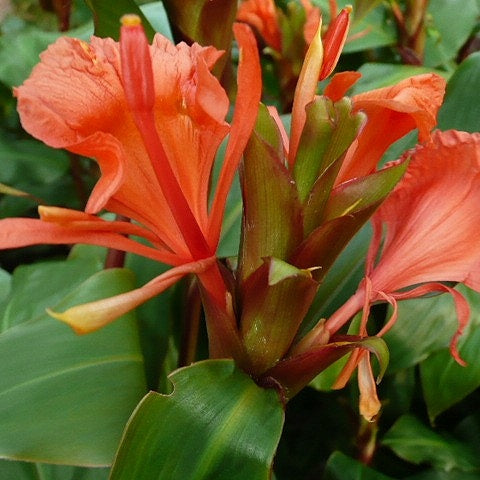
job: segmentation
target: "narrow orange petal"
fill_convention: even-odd
[[[151,53],[145,33],[141,24],[132,24],[128,22],[121,27],[120,48],[122,82],[127,102],[151,162],[156,178],[176,224],[191,253],[194,258],[204,258],[212,253],[207,245],[203,234],[194,216],[189,204],[175,175],[171,163],[166,154],[156,128],[154,112],[155,98],[155,92]]]
[[[47,244],[72,244],[81,243],[100,246],[134,253],[154,260],[172,265],[181,264],[188,260],[166,250],[146,246],[117,233],[105,231],[103,225],[99,228],[76,228],[43,221],[38,219],[22,218],[7,218],[0,221],[0,249],[18,248],[27,246]]]
[[[352,6],[344,7],[339,14],[334,20],[330,22],[329,26],[323,41],[324,45],[324,58],[319,78],[321,80],[327,78],[332,72],[336,66],[346,40],[350,25],[350,18],[352,10]]]
[[[231,129],[230,137],[228,142],[223,165],[217,185],[210,215],[209,243],[216,246],[219,241],[225,205],[235,174],[243,153],[255,124],[262,90],[262,77],[260,63],[255,38],[251,30],[247,25],[236,23],[233,28],[235,36],[240,48],[240,61],[238,69],[238,87],[236,104]]]
[[[360,393],[360,399],[359,406],[361,415],[368,421],[373,421],[381,408],[381,404],[378,398],[375,381],[370,362],[370,353],[364,352],[358,366],[358,381]]]
[[[70,325],[75,332],[79,334],[83,334],[90,333],[103,327],[157,295],[175,283],[184,276],[190,273],[199,273],[209,267],[216,260],[213,258],[182,265],[172,269],[154,279],[142,287],[116,296],[72,307],[61,313],[48,309],[48,314],[57,319]]]

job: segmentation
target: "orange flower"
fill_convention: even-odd
[[[459,326],[451,344],[452,355],[460,364],[464,364],[457,351],[457,341],[469,319],[469,305],[461,294],[442,282],[460,282],[480,292],[480,241],[478,235],[480,224],[480,135],[454,131],[437,132],[432,135],[431,142],[418,146],[411,152],[407,152],[405,158],[411,157],[406,174],[373,217],[374,235],[367,258],[366,275],[355,294],[336,312],[327,321],[325,326],[332,335],[336,332],[355,314],[364,308],[359,334],[366,337],[369,307],[372,302],[387,301],[393,305],[393,315],[377,335],[384,335],[397,319],[397,300],[420,297],[431,292],[447,292],[451,294],[456,304]],[[364,405],[370,419],[375,415],[371,405],[381,406],[372,387],[371,376],[367,370],[367,353],[363,352],[352,357],[337,382],[337,387],[343,386],[357,365],[362,364],[362,373],[359,377],[361,389],[364,393]],[[385,237],[381,246],[384,229]]]
[[[197,272],[205,289],[223,309],[226,304],[226,289],[214,258],[219,239],[225,203],[234,174],[255,121],[261,90],[261,75],[255,40],[248,26],[237,24],[234,29],[241,53],[239,69],[237,106],[231,126],[224,121],[230,104],[225,92],[210,70],[222,53],[211,47],[175,45],[161,35],[156,34],[152,46],[148,44],[138,17],[126,16],[123,20],[120,44],[110,39],[92,38],[90,44],[71,38],[61,38],[48,48],[24,85],[14,90],[22,124],[27,131],[49,145],[93,158],[98,162],[102,174],[89,199],[85,212],[40,206],[40,219],[6,219],[1,221],[0,249],[44,243],[89,243],[136,253],[178,267],[165,274],[168,284],[189,272]],[[224,162],[211,208],[208,208],[209,188],[213,164],[218,146],[230,134]],[[132,308],[166,288],[160,277],[153,284],[123,295],[121,304]],[[108,222],[94,216],[104,209],[132,219],[134,223],[122,221]],[[105,322],[110,321],[116,304],[113,298],[104,304]],[[90,327],[78,325],[67,312],[58,316],[86,331]],[[130,233],[146,239],[150,245],[143,245],[127,238]],[[86,304],[84,313],[92,312],[94,308]],[[104,307],[95,301],[96,310]],[[94,329],[103,323],[97,321]]]
[[[237,20],[247,23],[255,28],[267,45],[277,51],[281,51],[282,47],[282,35],[279,23],[278,15],[275,4],[273,0],[246,0],[241,3],[238,9],[237,16]]]
[[[356,141],[348,151],[337,179],[337,183],[367,175],[375,170],[382,156],[390,145],[417,127],[419,134],[419,142],[428,141],[431,130],[436,126],[436,117],[443,100],[446,82],[443,78],[435,74],[422,74],[405,79],[395,85],[370,91],[353,96],[352,100],[355,112],[361,111],[366,114],[367,120]],[[334,76],[325,91],[325,95],[335,101],[343,97],[348,89],[358,80],[359,76],[358,72],[343,72]]]

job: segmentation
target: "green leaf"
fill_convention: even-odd
[[[134,0],[117,0],[113,2],[109,0],[86,0],[87,4],[93,12],[95,28],[95,35],[101,37],[110,37],[118,41],[120,32],[120,18],[125,14],[135,14],[140,17],[147,36],[151,42],[155,33],[154,29]]]
[[[354,38],[347,42],[343,50],[344,53],[352,53],[396,44],[397,34],[394,23],[388,20],[386,7],[381,6],[377,6],[357,22],[354,9],[354,19],[351,31],[349,36]],[[348,0],[339,2],[343,6],[352,2]],[[363,2],[366,3],[375,3],[373,2]]]
[[[360,462],[349,457],[340,452],[336,451],[330,456],[326,465],[323,480],[393,480],[393,478],[382,474],[368,467]]]
[[[48,262],[31,266],[21,266],[17,268],[12,278],[12,291],[0,323],[0,332],[24,322],[43,315],[46,309],[57,303],[64,297],[78,287],[92,275],[102,267],[96,258],[90,257],[88,258],[79,258],[68,261]],[[66,277],[71,279],[65,282]]]
[[[139,5],[141,10],[155,31],[161,34],[173,42],[173,37],[169,21],[164,5],[162,1],[155,1],[147,4]]]
[[[104,466],[111,463],[125,423],[134,407],[145,391],[143,364],[134,317],[132,313],[102,330],[87,336],[78,336],[67,326],[39,312],[47,305],[62,310],[72,305],[123,292],[133,287],[132,272],[116,269],[99,272],[78,287],[77,275],[85,275],[74,260],[25,267],[13,276],[11,299],[5,314],[10,319],[3,324],[11,327],[0,334],[0,414],[3,418],[0,433],[0,457],[13,459],[75,465]],[[60,302],[54,288],[62,282],[62,296],[69,285],[73,290]],[[31,295],[35,306],[28,299],[28,291]],[[41,291],[46,297],[38,301]]]
[[[429,415],[432,421],[438,415],[456,403],[460,401],[480,386],[480,365],[478,361],[478,352],[480,348],[480,323],[478,319],[478,313],[480,309],[480,304],[478,293],[463,288],[462,292],[467,299],[472,309],[471,324],[460,340],[459,347],[460,355],[467,363],[467,367],[462,367],[453,359],[447,347],[431,356],[420,365],[421,381]],[[452,317],[456,319],[456,314],[452,311]]]
[[[407,461],[416,464],[429,464],[437,468],[447,471],[458,469],[466,472],[475,470],[480,468],[480,458],[468,445],[453,438],[442,435],[428,428],[412,415],[404,415],[396,422],[383,438],[382,444],[392,449],[398,456]]]
[[[476,132],[480,131],[480,116],[478,113],[480,109],[480,100],[477,89],[480,82],[480,51],[469,56],[458,68],[449,80],[444,104],[440,110],[438,120],[439,128],[444,129],[456,129],[469,132]]]
[[[427,36],[425,48],[424,64],[431,67],[442,66],[446,66],[455,59],[459,50],[464,44],[477,24],[480,10],[476,0],[429,0],[428,13],[430,17],[430,21],[427,30]]]
[[[46,32],[34,27],[29,27],[21,30],[14,30],[0,36],[0,81],[11,87],[20,85],[29,75],[32,69],[39,61],[39,54],[58,38],[63,34],[59,32]],[[66,33],[66,35],[87,40],[91,34],[91,29],[87,26],[79,29],[72,30]]]
[[[241,181],[244,203],[244,215],[242,229],[242,241],[239,265],[242,279],[244,279],[261,265],[263,257],[273,257],[283,260],[287,260],[293,250],[303,238],[301,208],[296,187],[289,172],[284,165],[284,159],[280,155],[277,148],[265,139],[263,122],[268,122],[273,130],[277,128],[270,116],[265,116],[262,108],[258,119],[259,129],[253,133],[247,146],[241,171]]]
[[[310,272],[298,269],[280,260],[273,258],[264,259],[264,264],[249,276],[242,286],[242,301],[241,332],[243,341],[252,364],[251,371],[254,375],[259,375],[272,366],[283,357],[289,348],[316,292],[318,284],[312,278]]]
[[[108,476],[108,469],[102,468],[86,468],[35,463],[20,462],[0,460],[0,478],[7,480],[107,480]]]
[[[174,391],[169,397],[152,392],[144,398],[129,421],[112,470],[110,480],[187,480],[191,479],[240,480],[266,480],[270,477],[271,465],[283,426],[283,408],[275,391],[261,389],[248,376],[237,369],[232,360],[208,360],[176,371],[170,377],[175,386]]]

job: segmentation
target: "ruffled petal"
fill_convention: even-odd
[[[417,147],[411,154],[411,159],[406,174],[374,216],[375,223],[386,225],[386,234],[380,258],[370,273],[374,291],[382,291],[388,294],[416,284],[435,281],[450,281],[465,282],[474,289],[480,286],[480,238],[477,234],[480,230],[480,134],[449,131],[433,133],[432,143]]]
[[[443,78],[435,74],[423,74],[406,79],[393,86],[362,93],[353,97],[354,111],[363,111],[367,117],[367,122],[359,134],[357,148],[349,150],[337,179],[338,183],[357,177],[366,175],[374,171],[382,156],[390,145],[414,129],[418,129],[420,143],[428,140],[431,131],[436,124],[436,116],[443,99],[446,83]]]
[[[61,37],[40,55],[41,62],[33,69],[32,73],[22,86],[13,90],[18,100],[18,109],[23,127],[30,133],[52,147],[66,148],[70,145],[78,143],[98,131],[111,132],[120,124],[128,112],[123,94],[119,72],[119,63],[118,46],[113,40],[92,37],[91,45],[81,40],[65,37]]]

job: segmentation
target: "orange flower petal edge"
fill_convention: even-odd
[[[356,148],[349,148],[336,181],[336,184],[358,177],[367,175],[375,170],[382,156],[391,144],[416,128],[419,130],[419,142],[429,141],[430,133],[436,124],[436,117],[443,100],[446,83],[443,78],[435,74],[422,74],[405,79],[395,85],[355,95],[352,99],[355,112],[361,111],[366,114],[367,120],[357,138],[358,143]]]

